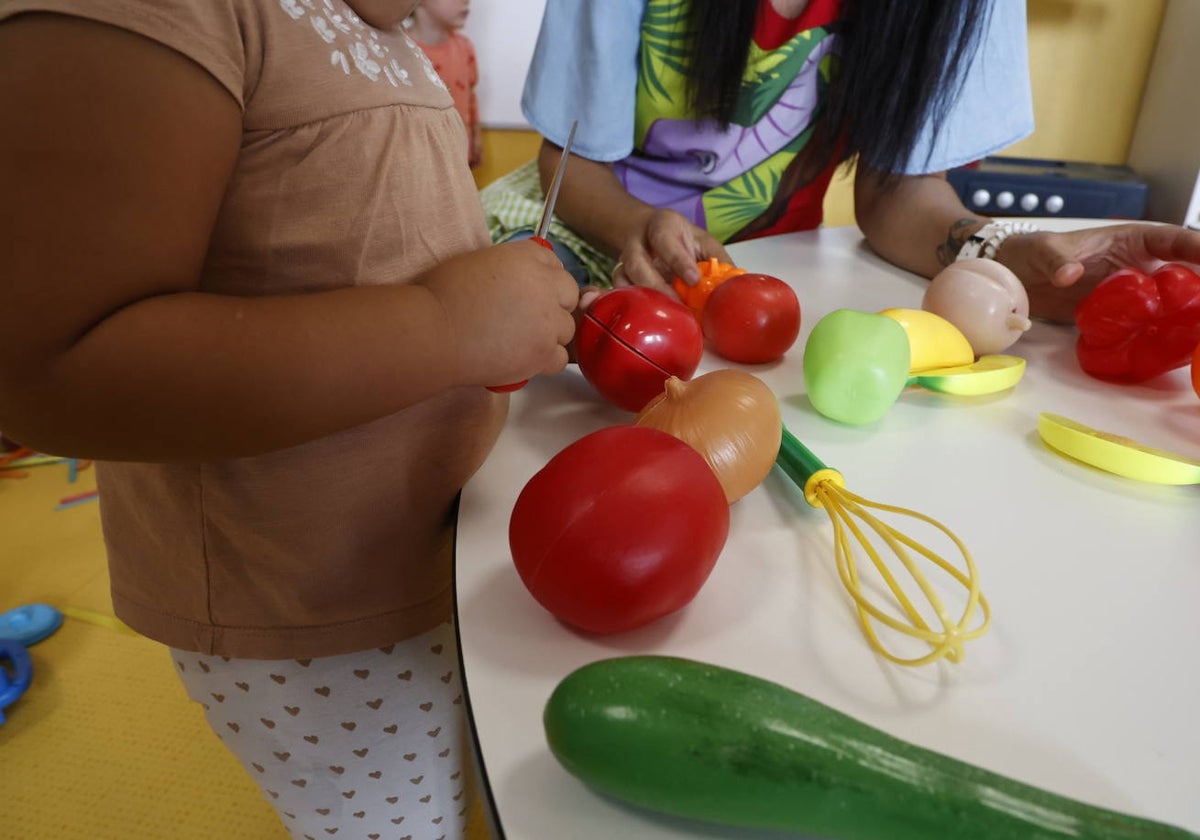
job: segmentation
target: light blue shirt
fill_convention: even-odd
[[[520,104],[525,118],[543,136],[560,146],[565,142],[572,120],[580,121],[572,152],[593,160],[608,162],[624,159],[633,149],[635,104],[641,22],[646,0],[548,0]],[[921,174],[953,168],[995,153],[1032,133],[1034,126],[1027,49],[1025,0],[991,0],[990,20],[939,130],[926,123],[902,173]]]

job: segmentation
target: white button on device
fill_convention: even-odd
[[[978,207],[986,206],[990,200],[991,196],[988,190],[984,189],[977,189],[972,195],[971,199],[973,204]]]
[[[1021,208],[1027,212],[1031,212],[1037,208],[1039,203],[1039,199],[1037,195],[1032,193],[1027,193],[1021,197],[1020,204]]]
[[[1047,211],[1051,213],[1057,213],[1063,209],[1064,201],[1062,197],[1057,195],[1054,195],[1047,197],[1044,206]]]
[[[996,197],[996,203],[999,208],[1006,209],[1012,206],[1015,200],[1014,194],[1008,191],[1002,191]]]

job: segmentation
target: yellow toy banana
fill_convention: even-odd
[[[921,309],[893,308],[883,310],[879,313],[896,321],[902,326],[908,337],[911,351],[910,374],[916,374],[924,371],[972,364],[975,360],[974,351],[964,334],[953,324],[943,317]]]

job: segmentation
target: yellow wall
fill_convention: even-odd
[[[1166,0],[1028,0],[1030,61],[1036,125],[1035,134],[1006,150],[1006,154],[1120,164],[1126,160]]]
[[[483,129],[483,161],[473,172],[477,186],[482,187],[534,158],[541,143],[540,135],[532,131]]]
[[[1166,0],[1028,0],[1029,46],[1036,129],[1030,137],[1005,150],[1002,154],[1119,164],[1125,163]],[[480,186],[532,158],[540,141],[531,131],[485,131],[485,163],[475,174]],[[833,180],[825,204],[826,225],[853,224],[852,175],[842,172]]]
[[[1028,0],[1029,52],[1035,119],[1035,133],[1000,153],[1006,155],[1121,164],[1126,160],[1166,0]],[[826,225],[853,225],[852,177],[840,173],[831,185],[825,201]]]

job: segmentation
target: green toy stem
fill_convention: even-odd
[[[828,467],[784,426],[782,431],[782,437],[780,450],[776,460],[778,465],[798,487],[803,488],[810,477],[819,471]]]
[[[844,477],[838,471],[826,465],[788,430],[785,425],[782,430],[781,448],[775,462],[787,476],[803,491],[805,499],[812,507],[821,508],[826,507],[819,499],[818,486],[825,482],[831,482],[839,487],[845,487]]]

